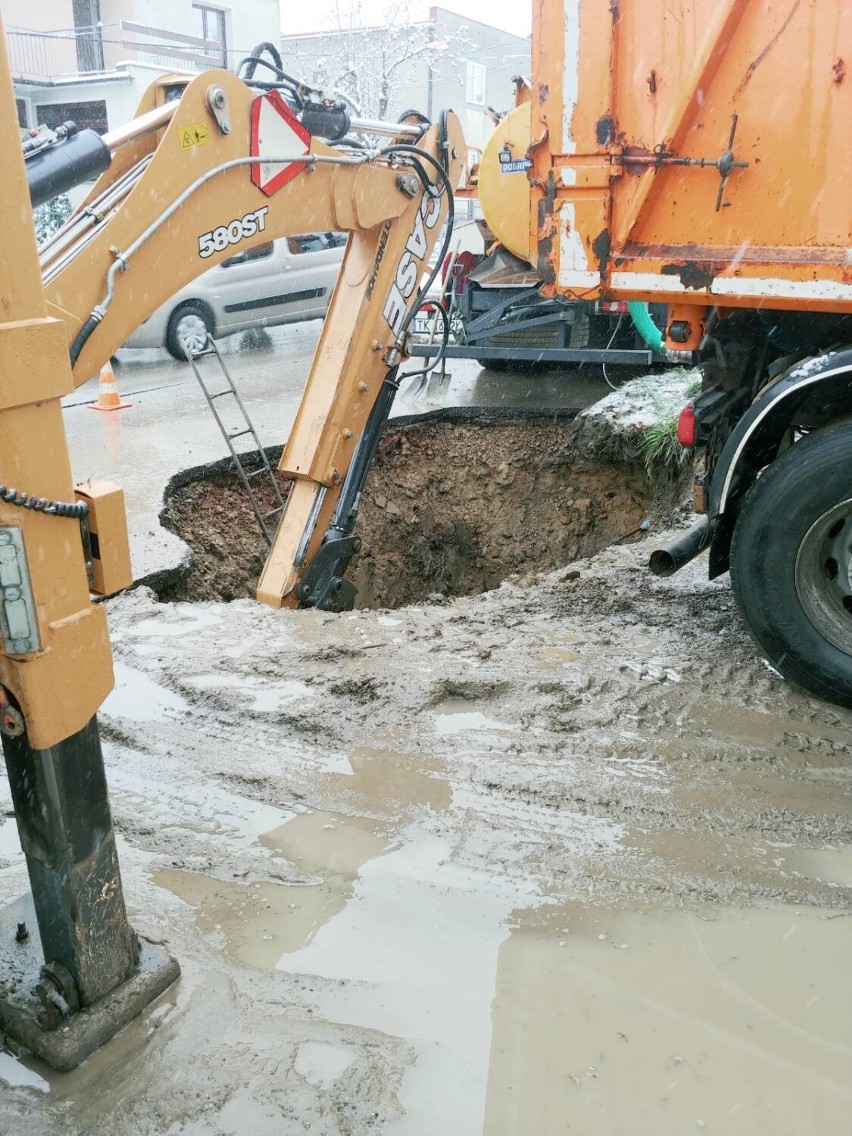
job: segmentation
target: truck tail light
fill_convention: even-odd
[[[598,311],[602,313],[606,313],[623,315],[628,312],[627,302],[623,301],[598,301]]]
[[[679,415],[677,433],[679,443],[685,447],[694,447],[696,439],[696,424],[694,408],[694,403],[691,401],[684,406]]]

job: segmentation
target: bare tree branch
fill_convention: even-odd
[[[364,21],[360,4],[355,0],[336,0],[334,12],[334,29],[323,38],[323,56],[311,60],[315,70],[310,82],[336,97],[341,97],[362,117],[385,119],[417,69],[434,70],[449,66],[455,69],[474,51],[473,44],[460,33],[447,37],[436,37],[434,23],[415,21],[412,16],[412,0],[388,0],[380,27],[370,26]]]

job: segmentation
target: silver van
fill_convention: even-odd
[[[250,329],[324,317],[341,263],[347,239],[345,234],[329,232],[276,239],[231,257],[204,273],[182,289],[152,314],[126,342],[125,347],[138,348],[165,347],[175,359],[186,360],[186,350],[201,351],[209,331],[215,339]]]

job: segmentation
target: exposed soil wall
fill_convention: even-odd
[[[662,470],[651,478],[637,460],[595,462],[587,445],[577,445],[578,426],[571,414],[519,415],[454,410],[397,421],[386,432],[368,479],[356,528],[365,545],[349,571],[359,590],[360,606],[395,607],[437,595],[452,596],[477,593],[496,587],[505,577],[556,568],[616,542],[635,538],[645,521],[663,522],[683,499],[687,478]],[[243,488],[225,463],[184,473],[171,484],[161,520],[189,544],[194,558],[189,572],[157,589],[165,599],[230,599],[253,595],[266,553]]]

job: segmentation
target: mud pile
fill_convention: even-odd
[[[650,475],[631,451],[598,460],[587,438],[592,426],[568,413],[539,412],[528,414],[452,410],[396,421],[383,438],[365,489],[356,530],[365,546],[349,571],[359,591],[359,606],[391,608],[437,596],[462,596],[492,590],[508,577],[557,568],[617,542],[633,540],[645,525],[666,522],[685,495],[687,478],[663,468]],[[236,474],[221,465],[189,471],[169,487],[162,523],[186,541],[192,551],[192,563],[180,578],[157,589],[163,599],[226,600],[253,595],[266,553],[257,524]]]

